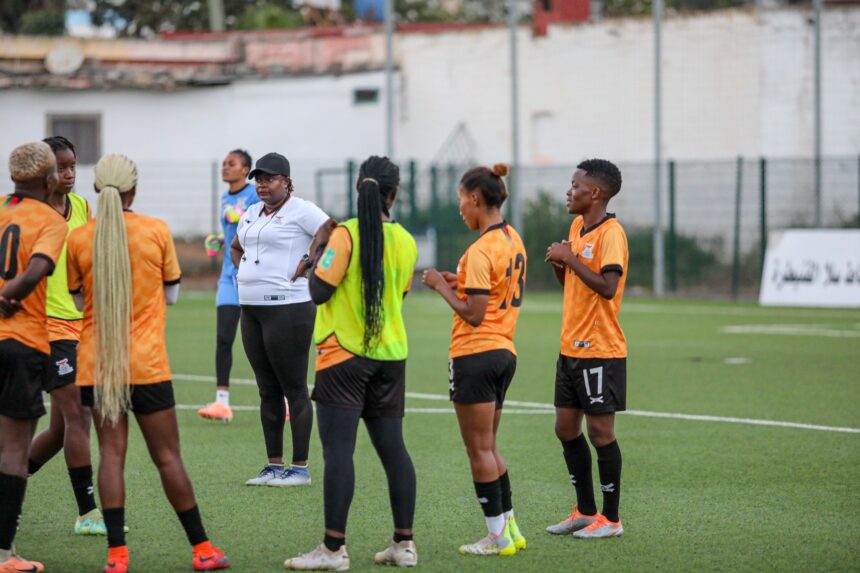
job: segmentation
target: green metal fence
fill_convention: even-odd
[[[738,158],[722,161],[668,160],[665,188],[661,190],[665,239],[666,281],[668,293],[743,297],[757,294],[769,231],[815,226],[814,160],[810,158]],[[470,165],[423,165],[413,161],[401,161],[401,190],[393,215],[414,233],[421,234],[431,227],[436,231],[438,267],[454,269],[461,253],[475,237],[464,226],[458,212],[457,191],[460,176]],[[518,193],[523,216],[522,233],[529,252],[529,288],[554,288],[554,278],[542,260],[548,242],[565,238],[571,221],[563,202],[575,164],[546,166],[526,165],[520,167]],[[630,249],[628,288],[647,292],[653,283],[653,246],[654,212],[653,163],[620,163],[624,183],[621,192],[610,202],[610,211],[615,212],[627,231]],[[860,156],[822,158],[822,227],[860,227]],[[352,161],[317,178],[316,196],[326,210],[338,219],[354,215],[357,162]]]

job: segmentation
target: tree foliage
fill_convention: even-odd
[[[25,35],[60,36],[65,33],[65,15],[62,10],[50,9],[29,11],[22,15],[20,23],[19,33]]]
[[[65,0],[0,0],[0,31],[12,33],[44,33],[38,30],[40,26],[45,25],[51,30],[56,29],[57,13],[62,20],[65,8]],[[36,32],[31,31],[23,32],[22,27],[26,21],[30,31],[36,28]]]

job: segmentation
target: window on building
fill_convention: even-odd
[[[375,88],[358,88],[353,91],[353,105],[376,104],[379,100],[379,89]]]
[[[61,135],[71,141],[75,146],[78,164],[90,165],[95,164],[101,156],[101,115],[65,114],[48,114],[46,136]]]

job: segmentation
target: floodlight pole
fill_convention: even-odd
[[[510,34],[511,98],[511,161],[509,181],[510,213],[511,223],[519,233],[523,233],[521,208],[522,202],[520,197],[521,191],[519,184],[520,157],[519,148],[519,118],[518,71],[517,36],[518,14],[517,0],[509,0],[508,19]]]
[[[822,101],[821,85],[822,81],[821,74],[821,32],[822,0],[814,0],[814,80],[814,180],[815,224],[817,228],[822,226]]]
[[[654,258],[653,269],[653,288],[655,296],[660,297],[664,296],[664,270],[665,266],[662,227],[661,199],[662,131],[662,95],[661,58],[662,54],[661,45],[661,27],[663,0],[653,0],[652,6],[654,25],[654,164],[654,196],[655,218],[653,241]]]
[[[385,0],[385,16],[384,20],[385,36],[385,100],[386,98],[385,143],[386,155],[392,159],[394,155],[394,138],[393,134],[394,126],[394,105],[393,82],[393,42],[394,20],[394,10],[393,8],[394,0]]]
[[[208,4],[210,27],[210,31],[217,32],[223,31],[225,28],[224,20],[225,21],[223,0],[208,0]]]

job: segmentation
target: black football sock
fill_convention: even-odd
[[[594,494],[592,472],[592,457],[588,443],[584,435],[580,434],[577,438],[562,443],[565,461],[569,472],[570,480],[576,491],[577,503],[578,510],[585,515],[593,515],[597,513],[596,504]]]
[[[27,480],[18,476],[0,473],[0,549],[9,550],[14,540],[26,490]]]
[[[596,448],[598,459],[598,467],[603,495],[603,515],[609,520],[616,523],[619,519],[618,513],[621,485],[622,454],[616,440],[612,443]]]
[[[125,546],[126,542],[124,528],[124,507],[109,509],[103,508],[102,512],[107,532],[108,544],[109,548]]]
[[[341,538],[332,536],[326,534],[324,540],[324,544],[327,549],[332,552],[338,551],[341,547],[345,545],[345,538]]]
[[[78,508],[79,515],[84,515],[96,508],[93,483],[93,474],[92,465],[75,468],[68,468],[68,471],[72,485]]]
[[[499,477],[501,493],[501,503],[502,511],[505,513],[509,512],[513,510],[512,501],[512,491],[508,471],[507,471]]]
[[[181,512],[176,513],[185,531],[190,544],[195,546],[208,540],[197,505],[191,508]]]

